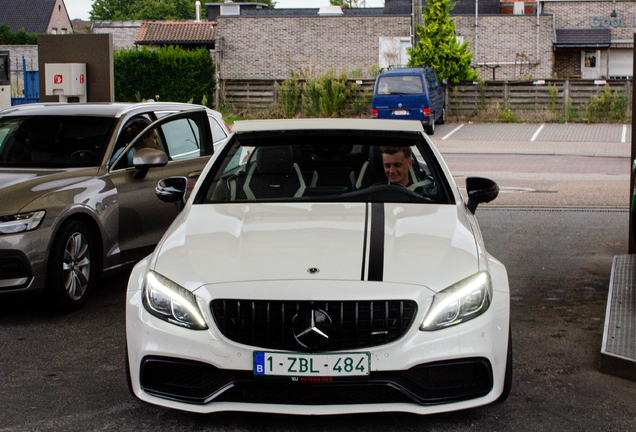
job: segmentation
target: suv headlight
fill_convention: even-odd
[[[431,300],[423,321],[420,326],[420,330],[425,331],[433,331],[449,327],[464,322],[468,321],[484,313],[490,306],[492,299],[492,295],[491,278],[487,272],[480,272],[464,279],[436,294]]]
[[[0,216],[0,234],[13,234],[22,232],[35,230],[41,223],[46,213],[44,210],[32,212],[12,215],[10,216]]]
[[[191,292],[161,275],[153,271],[149,271],[146,278],[142,295],[145,308],[151,314],[159,318],[171,323],[194,330],[206,330],[208,327],[197,303],[195,295]]]

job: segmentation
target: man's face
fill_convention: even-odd
[[[412,161],[410,158],[406,158],[403,152],[400,151],[394,154],[388,154],[384,153],[382,154],[384,169],[385,173],[390,183],[395,184],[400,184],[406,187],[409,183],[408,172],[412,165]]]

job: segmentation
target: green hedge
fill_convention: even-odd
[[[23,28],[16,32],[12,32],[7,25],[0,25],[0,45],[32,45],[37,44],[37,38],[39,36],[35,33],[27,33]]]
[[[119,102],[133,102],[145,99],[152,99],[169,102],[189,102],[200,103],[205,98],[212,103],[215,89],[215,66],[208,50],[202,48],[194,50],[185,50],[175,45],[154,50],[143,49],[115,50],[114,60],[115,99]]]

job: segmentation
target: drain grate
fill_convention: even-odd
[[[610,283],[601,355],[601,371],[636,380],[636,298],[635,289],[636,255],[621,255],[614,258]]]

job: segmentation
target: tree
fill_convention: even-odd
[[[91,20],[142,20],[146,19],[163,20],[183,20],[195,18],[195,3],[190,0],[96,0],[93,4],[89,14]]]
[[[406,50],[410,56],[408,66],[429,65],[435,68],[439,80],[446,79],[453,85],[461,79],[475,79],[476,75],[471,67],[472,55],[468,48],[469,42],[459,43],[455,35],[455,23],[449,14],[455,4],[449,4],[451,0],[429,0],[428,6],[424,8],[423,14],[424,26],[416,26],[420,39],[414,48]]]
[[[37,44],[37,33],[27,33],[24,28],[23,28],[16,32],[12,32],[7,25],[0,25],[0,45],[33,45]]]
[[[234,3],[241,3],[245,2],[256,3],[261,3],[265,4],[270,8],[274,8],[276,2],[272,0],[233,0]],[[208,3],[223,3],[226,1],[224,0],[212,0],[207,2]]]
[[[330,4],[334,6],[339,6],[342,8],[350,8],[357,7],[358,5],[358,0],[330,0]]]

